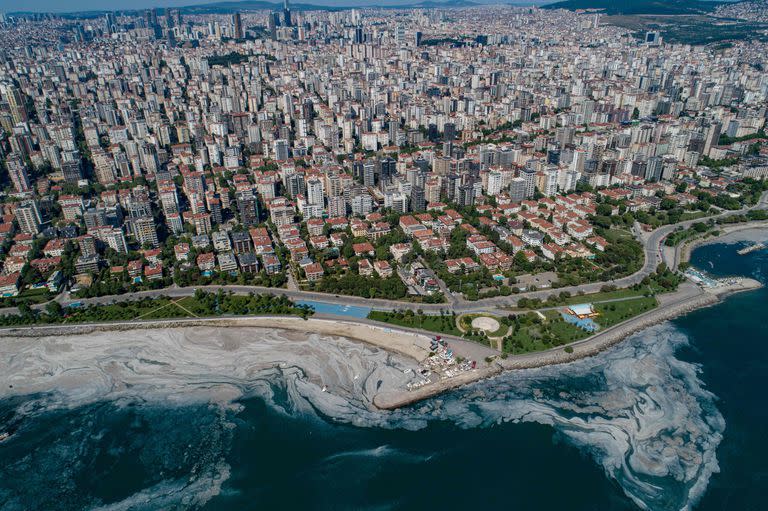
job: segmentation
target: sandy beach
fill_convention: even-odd
[[[243,350],[240,358],[228,362],[234,373],[242,372],[241,364],[253,374],[284,364],[299,366],[318,388],[353,389],[355,380],[350,373],[360,374],[373,369],[365,370],[355,358],[350,359],[350,367],[345,377],[340,377],[338,368],[329,375],[326,362],[331,358],[327,351],[340,347],[358,346],[358,353],[381,353],[397,361],[403,372],[390,372],[377,380],[376,388],[361,392],[371,404],[378,393],[390,396],[413,393],[405,388],[407,384],[417,379],[418,363],[429,357],[432,335],[417,333],[389,327],[336,319],[311,319],[278,316],[272,317],[224,318],[111,323],[80,325],[57,325],[0,330],[0,353],[17,362],[24,352],[67,353],[94,353],[91,364],[101,368],[117,347],[163,353],[171,347],[188,349],[193,346],[198,356],[197,363],[213,368],[220,366],[223,358]],[[484,357],[497,354],[492,349],[472,342],[453,339],[450,345],[455,354],[463,358],[478,357],[479,368],[420,388],[412,394],[428,396],[461,384],[479,380],[498,370],[495,364],[489,366]],[[55,381],[40,377],[45,371],[39,370],[40,363],[31,363],[32,372],[3,386],[4,381],[0,377],[0,389],[13,385],[16,392],[40,392],[60,387],[73,389],[79,385],[87,386],[88,381],[107,380],[102,373],[97,377],[72,377],[72,373]],[[0,363],[0,372],[7,375],[23,371],[23,366],[3,367]],[[186,357],[168,357],[171,367],[184,363]],[[115,381],[123,381],[124,377],[116,375]],[[231,391],[221,391],[227,397]],[[91,368],[94,373],[99,374],[99,370]],[[337,357],[342,363],[345,357]]]
[[[221,330],[228,328],[259,328],[285,330],[287,335],[293,338],[300,337],[313,333],[356,340],[408,357],[418,362],[423,361],[430,353],[430,342],[434,335],[428,332],[389,326],[367,320],[357,320],[332,317],[315,317],[305,320],[291,316],[250,316],[241,317],[181,319],[79,324],[64,324],[6,328],[0,330],[0,337],[33,337],[63,335],[67,336],[112,331],[127,331],[139,329],[174,328],[215,327]],[[490,348],[472,342],[446,336],[451,339],[452,347],[458,356],[483,363],[484,358],[498,353]]]
[[[226,328],[203,326],[194,328],[152,328],[37,337],[5,337],[0,340],[0,397],[55,392],[66,405],[83,404],[105,398],[136,397],[174,401],[199,400],[227,405],[244,395],[269,393],[266,382],[277,371],[294,382],[298,393],[325,393],[329,395],[370,402],[378,392],[404,390],[418,366],[412,358],[336,336],[329,336],[319,332],[301,334],[296,331],[251,326]]]
[[[357,353],[383,353],[384,358],[395,356],[402,371],[413,370],[429,356],[432,333],[398,328],[363,320],[321,316],[305,320],[289,316],[242,317],[103,323],[80,325],[56,325],[0,329],[0,352],[9,363],[7,367],[0,366],[0,375],[16,374],[11,382],[0,379],[3,391],[14,385],[15,392],[39,392],[51,388],[74,389],[87,381],[110,380],[102,373],[96,378],[84,379],[63,371],[60,379],[42,382],[40,364],[32,363],[27,373],[22,366],[15,366],[29,350],[50,354],[99,352],[106,357],[117,345],[134,351],[140,346],[150,346],[161,353],[170,346],[193,346],[199,357],[196,363],[216,368],[222,360],[222,354],[243,351],[242,358],[230,358],[228,365],[234,373],[242,374],[242,365],[252,374],[285,364],[300,366],[310,380],[322,388],[330,383],[340,389],[355,388],[353,374],[375,371],[373,367],[363,368],[361,360],[371,357],[351,358],[345,377],[329,360],[328,350],[338,350],[340,346],[357,346]],[[370,403],[381,409],[397,409],[460,386],[496,375],[503,371],[533,368],[567,363],[597,354],[620,342],[631,334],[697,309],[713,305],[728,295],[761,287],[760,283],[752,279],[735,279],[715,289],[703,289],[689,282],[682,284],[677,292],[658,296],[659,307],[569,345],[540,352],[501,358],[493,349],[468,341],[447,337],[455,356],[478,361],[478,368],[410,390],[405,387],[414,378],[404,376],[405,372],[395,371],[377,379],[376,388],[362,391]],[[765,240],[768,236],[762,225],[737,225],[723,231],[722,236],[692,241],[683,252],[686,258],[695,246],[709,243]],[[330,376],[326,369],[335,367]],[[95,357],[92,364],[100,367]],[[27,375],[19,380],[18,373]]]

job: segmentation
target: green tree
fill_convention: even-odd
[[[58,318],[62,316],[63,310],[62,306],[56,301],[50,301],[46,306],[46,311],[51,317]]]

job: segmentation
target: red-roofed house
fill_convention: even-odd
[[[359,243],[353,244],[352,248],[353,248],[355,255],[359,257],[366,255],[373,256],[375,252],[374,246],[367,242]]]
[[[20,272],[14,272],[9,274],[0,276],[0,297],[12,297],[17,295],[19,291],[18,284],[20,277]]]
[[[322,265],[318,263],[312,263],[305,267],[304,270],[308,281],[313,282],[321,279],[324,275],[324,271]]]

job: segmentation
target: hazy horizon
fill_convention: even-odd
[[[60,13],[94,11],[106,11],[129,10],[153,8],[180,7],[216,3],[233,0],[116,0],[109,2],[102,0],[75,0],[65,3],[60,0],[37,0],[24,5],[8,0],[0,0],[0,12],[43,12]],[[303,0],[292,3],[314,4],[320,6],[343,7],[358,7],[367,2],[363,0]],[[530,4],[539,3],[550,3],[557,0],[539,1],[531,1],[515,0],[511,1],[493,0],[469,0],[479,4],[522,3]],[[413,4],[423,0],[373,0],[370,4],[392,6]],[[273,3],[282,3],[282,0],[263,0]]]

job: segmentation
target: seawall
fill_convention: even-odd
[[[687,284],[684,289],[665,297],[660,306],[614,326],[605,329],[588,338],[566,345],[572,350],[566,351],[566,346],[554,348],[546,351],[514,356],[503,359],[497,359],[494,366],[464,374],[461,379],[458,378],[423,387],[416,391],[382,394],[375,396],[374,403],[378,408],[391,410],[410,405],[439,394],[445,391],[497,375],[504,371],[527,369],[572,362],[587,357],[594,356],[615,345],[637,332],[698,309],[714,305],[726,296],[734,293],[752,290],[762,287],[761,283],[752,279],[738,279],[728,285],[712,290],[706,290]]]
[[[718,303],[722,298],[733,293],[751,290],[761,287],[761,283],[752,279],[733,279],[728,284],[707,291],[686,282],[677,292],[659,297],[661,303],[658,307],[568,346],[562,346],[541,352],[512,356],[505,359],[497,358],[487,365],[480,359],[478,368],[424,386],[411,391],[383,392],[373,397],[373,404],[380,409],[392,410],[418,402],[455,388],[497,375],[507,370],[529,369],[550,365],[561,364],[596,355],[620,342],[631,334],[689,312]],[[256,317],[201,318],[197,319],[153,320],[131,322],[112,322],[88,324],[31,326],[0,329],[0,337],[27,337],[76,335],[101,331],[130,330],[141,328],[186,328],[201,326],[271,328],[293,330],[331,336],[339,336],[357,340],[421,361],[429,355],[430,334],[402,330],[383,324],[372,324],[369,320],[311,318],[306,320],[291,316],[262,316]],[[460,348],[456,355],[463,355]],[[467,341],[448,341],[456,343]]]
[[[731,234],[742,231],[757,229],[768,229],[768,221],[756,221],[739,224],[723,225],[716,236],[704,236],[685,241],[676,252],[677,258],[675,262],[675,269],[681,263],[689,261],[692,253],[695,249],[701,246],[716,243],[722,238]]]

